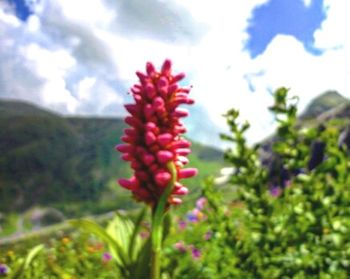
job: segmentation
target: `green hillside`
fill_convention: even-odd
[[[126,203],[130,203],[129,192],[120,188],[115,181],[119,177],[130,176],[130,171],[127,164],[119,159],[119,154],[114,150],[114,146],[120,142],[120,137],[125,127],[124,122],[120,119],[108,118],[83,118],[75,117],[65,118],[28,104],[20,102],[0,101],[0,211],[22,211],[36,204],[47,206],[74,204],[80,201],[98,203],[113,203],[121,207],[128,207]],[[206,175],[216,174],[223,165],[222,152],[199,144],[193,144],[193,153],[190,157],[191,166],[199,168],[200,175],[189,182],[189,187],[195,190]]]
[[[348,99],[344,97],[336,91],[327,91],[313,99],[304,112],[301,116],[301,119],[308,119],[317,117],[323,113],[328,111],[345,103],[349,103],[349,99]]]

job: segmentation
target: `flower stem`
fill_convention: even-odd
[[[171,174],[172,179],[171,180],[165,189],[155,208],[153,212],[152,221],[152,233],[151,237],[152,241],[151,264],[151,279],[160,279],[161,256],[161,252],[163,235],[163,222],[165,214],[165,209],[167,202],[168,198],[172,191],[177,178],[176,168],[173,162],[168,162],[167,167]]]

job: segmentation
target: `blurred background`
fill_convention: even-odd
[[[119,208],[128,209],[136,206],[129,200],[129,193],[120,189],[114,180],[129,174],[128,165],[121,163],[113,148],[118,143],[123,127],[122,117],[126,115],[123,105],[131,101],[128,90],[136,81],[135,70],[143,70],[146,62],[151,60],[158,68],[166,57],[172,59],[175,72],[186,72],[186,79],[181,83],[194,86],[191,93],[197,104],[189,109],[192,115],[185,120],[189,138],[194,141],[191,165],[200,168],[200,175],[189,183],[194,197],[198,197],[201,180],[209,174],[218,175],[225,165],[222,158],[224,145],[218,135],[226,130],[223,114],[230,108],[240,109],[242,119],[249,121],[252,126],[248,133],[249,143],[262,141],[274,131],[273,118],[267,109],[272,103],[271,93],[280,86],[290,88],[290,95],[298,95],[300,111],[315,117],[329,109],[348,101],[350,94],[350,39],[347,28],[350,18],[347,14],[350,5],[347,1],[329,0],[155,0],[0,0],[0,227],[0,235],[19,234],[73,217],[102,213]]]

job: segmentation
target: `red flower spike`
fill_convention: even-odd
[[[118,184],[132,192],[135,199],[146,203],[152,206],[156,206],[162,194],[172,179],[170,172],[167,168],[167,164],[173,162],[176,172],[176,180],[168,200],[168,205],[181,203],[181,199],[177,197],[188,194],[188,189],[177,181],[181,179],[188,178],[196,175],[197,171],[191,168],[182,169],[188,162],[186,155],[190,153],[190,142],[180,136],[187,131],[179,119],[188,116],[188,111],[178,107],[182,104],[192,104],[193,100],[189,98],[189,88],[180,87],[178,82],[186,76],[182,73],[172,75],[171,60],[165,60],[159,72],[152,63],[146,63],[146,73],[136,72],[140,82],[136,84],[130,89],[135,103],[124,105],[130,115],[125,118],[124,122],[131,127],[125,130],[121,140],[126,143],[116,146],[116,150],[122,153],[122,158],[130,162],[130,166],[134,171],[134,176],[130,179],[120,179]]]

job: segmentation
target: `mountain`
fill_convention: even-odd
[[[327,91],[313,99],[302,114],[298,117],[297,122],[297,126],[299,130],[305,127],[319,127],[324,124],[330,121],[333,121],[332,124],[336,124],[337,128],[339,128],[341,132],[345,130],[350,124],[350,100],[346,98],[336,91]],[[278,140],[276,134],[272,134],[260,143],[260,156],[262,161],[266,165],[268,165],[271,159],[272,155],[272,143]]]
[[[4,117],[25,116],[57,116],[57,114],[56,114],[32,104],[23,101],[0,99],[0,117]]]
[[[305,119],[315,118],[319,116],[323,113],[328,111],[345,103],[349,103],[350,101],[350,100],[346,98],[340,94],[336,91],[326,91],[311,101],[311,102],[307,107],[300,117],[300,119],[304,120]]]
[[[36,204],[48,206],[54,204],[84,201],[98,202],[107,200],[123,207],[130,203],[130,193],[118,186],[115,180],[121,177],[128,177],[130,173],[129,165],[119,159],[120,155],[114,150],[114,146],[119,143],[125,124],[120,118],[98,118],[64,117],[24,102],[10,101],[0,101],[0,211],[24,210]],[[190,157],[191,166],[199,168],[200,172],[199,176],[188,181],[188,185],[195,192],[204,176],[218,172],[223,165],[223,155],[221,151],[209,147],[194,143]]]

